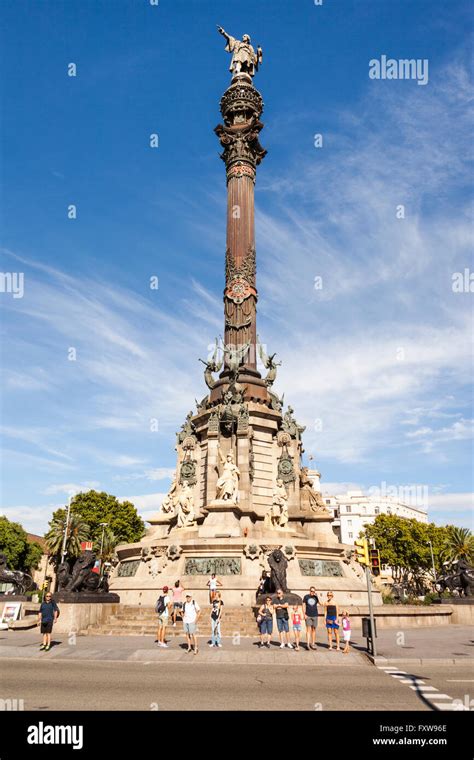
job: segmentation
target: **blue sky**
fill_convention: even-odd
[[[175,462],[174,433],[205,390],[200,362],[223,327],[222,302],[225,241],[225,174],[213,128],[220,120],[218,101],[229,83],[228,60],[216,23],[237,37],[247,32],[263,47],[264,61],[255,81],[265,101],[261,142],[269,151],[257,174],[256,215],[260,337],[283,361],[275,388],[294,408],[299,421],[306,426],[305,449],[322,472],[324,490],[338,493],[349,487],[428,486],[430,519],[468,526],[472,521],[472,292],[453,293],[452,274],[472,268],[472,85],[468,75],[472,45],[472,8],[461,0],[324,0],[322,7],[309,0],[244,1],[162,0],[154,7],[146,0],[2,1],[2,272],[24,272],[24,297],[2,292],[2,512],[34,532],[43,532],[53,509],[64,503],[69,489],[95,487],[133,500],[144,517],[157,510]],[[429,60],[429,83],[424,87],[411,80],[370,80],[369,60],[383,56]],[[149,148],[149,134],[159,134],[159,149]],[[77,220],[67,219],[68,204],[77,205]],[[77,64],[77,77],[66,76],[70,62]],[[159,277],[159,290],[149,290],[151,276]],[[323,148],[314,147],[314,134],[323,134]],[[397,206],[405,206],[405,219],[397,218]],[[76,362],[67,359],[70,347],[76,349]],[[323,289],[314,289],[315,277],[322,277]],[[158,431],[150,431],[150,419],[158,419]]]

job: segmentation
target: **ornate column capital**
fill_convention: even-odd
[[[221,157],[226,164],[228,181],[233,177],[249,176],[255,183],[255,168],[268,152],[260,145],[258,137],[264,125],[259,118],[263,110],[263,100],[257,89],[244,78],[235,80],[221,98],[220,107],[224,122],[214,129],[224,150]]]

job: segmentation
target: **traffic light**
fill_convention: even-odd
[[[356,560],[361,564],[367,566],[369,565],[368,543],[366,539],[355,540],[356,552]]]
[[[375,549],[370,549],[370,565],[373,576],[379,576],[381,571],[380,553],[379,550],[374,548]]]

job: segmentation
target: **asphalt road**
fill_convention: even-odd
[[[456,711],[466,710],[474,711],[474,670],[472,662],[466,662],[464,666],[459,665],[455,666],[431,664],[420,664],[394,666],[378,668],[388,677],[399,682],[400,687],[407,688],[418,694],[419,698],[428,700],[433,709],[443,711],[451,710]]]
[[[446,697],[430,702],[431,691],[423,693],[417,688],[411,688],[419,678],[439,694],[462,699],[473,690],[474,683],[464,682],[472,677],[459,667],[404,667],[401,677],[368,664],[364,667],[345,665],[322,668],[276,665],[270,668],[240,665],[210,665],[193,661],[189,665],[153,662],[66,662],[59,660],[31,661],[13,658],[2,661],[0,681],[1,698],[23,699],[25,710],[170,710],[296,710],[300,711],[327,710],[401,710],[428,711],[433,709],[432,704],[446,704]]]

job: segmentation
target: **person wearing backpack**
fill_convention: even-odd
[[[170,597],[168,595],[168,587],[164,586],[162,590],[163,592],[158,599],[155,606],[155,611],[158,615],[158,624],[157,637],[156,641],[159,647],[168,648],[168,646],[165,641],[166,628],[168,623],[170,611],[172,606]]]
[[[41,604],[38,614],[38,621],[41,626],[41,634],[43,634],[43,642],[39,649],[42,651],[49,651],[51,647],[51,634],[53,626],[59,615],[59,609],[56,603],[52,598],[52,595],[49,591],[45,596],[44,600]]]
[[[187,653],[192,652],[192,647],[194,644],[194,654],[197,655],[198,651],[196,632],[196,627],[200,614],[200,607],[194,600],[191,594],[186,594],[185,602],[183,606],[183,625],[187,640]]]

